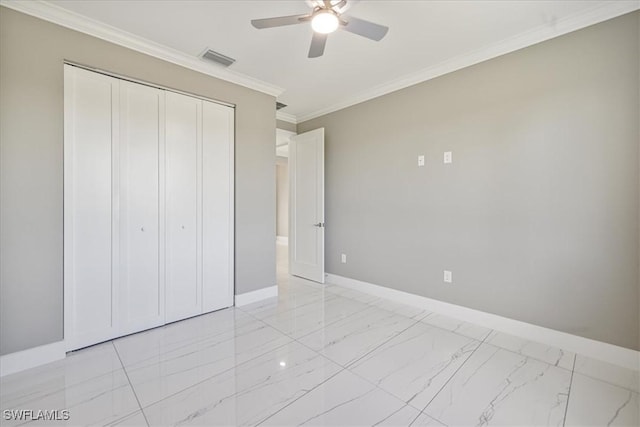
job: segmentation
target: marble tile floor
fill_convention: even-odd
[[[108,342],[69,354],[64,360],[0,378],[0,404],[2,411],[1,425],[100,425],[117,426],[211,425],[460,426],[506,425],[511,426],[606,426],[636,426],[640,424],[638,373],[583,356],[443,316],[332,285],[321,285],[286,275],[286,247],[278,246],[278,274],[279,296],[247,306],[223,310]],[[5,411],[68,409],[70,420],[56,422],[7,420]]]

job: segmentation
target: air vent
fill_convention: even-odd
[[[276,110],[279,110],[286,107],[287,105],[280,102],[276,102]]]
[[[234,63],[235,59],[231,58],[220,53],[214,51],[210,49],[208,49],[200,56],[204,59],[214,62],[223,66],[227,67]]]

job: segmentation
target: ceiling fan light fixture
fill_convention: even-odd
[[[322,34],[328,34],[333,32],[337,30],[339,26],[339,19],[335,12],[329,9],[323,9],[316,12],[313,16],[311,23],[312,29],[316,32]]]

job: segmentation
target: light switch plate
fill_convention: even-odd
[[[451,164],[452,162],[452,152],[448,151],[450,152],[444,152],[444,159],[443,157],[444,164]]]
[[[452,283],[452,272],[447,270],[444,270],[444,272],[443,279],[445,283]]]

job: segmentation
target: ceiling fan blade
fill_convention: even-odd
[[[309,15],[306,14],[302,15],[296,15],[259,19],[255,19],[250,22],[255,28],[260,29],[276,27],[298,24],[303,22],[309,18]]]
[[[385,26],[361,19],[350,16],[344,19],[348,22],[340,28],[344,30],[379,42],[388,32],[389,28]]]
[[[345,13],[343,12],[349,8],[345,7],[347,6],[347,0],[341,0],[341,1],[335,4],[333,4],[332,9],[337,12],[340,13]]]
[[[323,55],[328,35],[329,34],[322,34],[314,32],[311,43],[308,56],[310,58],[314,58],[319,57]]]

